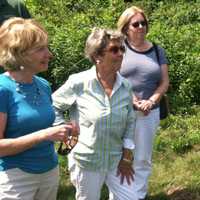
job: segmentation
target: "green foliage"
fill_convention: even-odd
[[[196,106],[192,108],[194,111],[192,115],[179,115],[175,116],[171,115],[170,117],[165,120],[161,122],[161,126],[157,138],[156,136],[155,146],[155,150],[164,152],[170,149],[174,152],[178,154],[182,154],[187,152],[192,149],[195,148],[196,145],[200,144],[200,109]],[[192,114],[192,110],[191,108],[191,112]]]
[[[199,200],[200,194],[200,172],[199,168],[200,160],[200,151],[199,153],[200,145],[200,107],[193,107],[190,112],[190,115],[171,116],[165,120],[162,121],[160,129],[155,141],[155,145],[153,157],[153,173],[149,182],[149,193],[148,200]],[[70,200],[74,200],[75,190],[69,179],[69,173],[67,170],[67,158],[63,156],[59,156],[60,172],[61,174],[60,179],[60,183],[57,200],[62,200],[66,199]],[[101,192],[101,200],[105,200],[108,199],[108,188],[104,185]]]
[[[200,39],[199,35],[200,31],[200,11],[199,0],[193,0],[189,1],[185,0],[168,1],[146,0],[136,0],[134,5],[142,7],[146,12],[149,19],[150,27],[148,38],[165,48],[170,63],[169,68],[171,87],[169,92],[170,98],[171,112],[185,113],[191,105],[200,104],[200,53]],[[133,4],[118,0],[66,0],[56,0],[52,1],[46,0],[26,0],[27,5],[34,17],[41,21],[43,25],[47,28],[50,38],[50,47],[55,57],[50,66],[49,71],[43,74],[52,84],[53,90],[65,82],[69,75],[91,67],[91,63],[84,58],[84,47],[85,41],[92,28],[97,26],[104,27],[110,27],[115,28],[118,19],[124,9],[133,5]]]
[[[200,98],[198,90],[200,89],[198,84],[200,76],[199,77],[200,69],[200,40],[199,36],[200,30],[200,7],[198,6],[198,2],[193,1],[189,2],[183,1],[179,1],[177,2],[172,2],[166,3],[160,2],[157,10],[152,13],[151,18],[151,29],[149,37],[165,48],[170,62],[169,68],[170,80],[172,86],[170,90],[171,107],[173,112],[178,110],[182,113],[186,112],[189,107],[193,104],[200,104]]]

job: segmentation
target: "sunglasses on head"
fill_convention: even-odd
[[[121,45],[123,46],[114,46],[110,47],[107,51],[114,53],[112,54],[117,54],[119,51],[123,53],[125,52],[125,46]]]
[[[134,28],[137,28],[141,25],[143,27],[147,25],[147,22],[145,21],[138,21],[131,24]]]

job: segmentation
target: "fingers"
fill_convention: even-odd
[[[118,168],[117,173],[117,177],[120,176],[120,184],[123,184],[124,180],[124,175],[121,171],[120,168]]]
[[[130,173],[128,177],[127,175],[126,178],[128,185],[131,185],[131,182],[135,181],[134,180],[133,173]]]
[[[120,184],[123,184],[124,182],[124,175],[122,173],[120,180]]]
[[[131,183],[131,181],[132,183],[134,179],[133,175],[133,171],[131,167],[130,170],[127,170],[127,174],[126,172],[123,176],[123,180],[121,181],[124,181],[124,177],[125,178],[129,186]],[[123,184],[123,183],[124,182],[120,183]]]
[[[123,184],[124,183],[124,179],[127,181],[128,185],[132,185],[131,184],[133,181],[134,180],[133,173],[129,172],[125,172],[127,173],[121,173],[117,176],[121,175],[120,180],[120,184]]]
[[[71,121],[67,123],[66,123],[69,127],[69,132],[70,130],[69,135],[72,136],[78,136],[80,131],[80,129],[78,123],[74,122],[76,121]]]
[[[69,127],[67,125],[63,124],[64,125],[60,125],[53,127],[48,128],[46,134],[46,138],[47,140],[58,141],[67,141],[68,139],[68,133]]]
[[[153,104],[152,103],[151,101],[147,100],[141,100],[138,106],[139,110],[142,110],[140,111],[144,112],[145,115],[148,115],[151,109]]]
[[[120,176],[120,184],[123,184],[124,182],[124,180],[125,178],[129,186],[133,181],[134,179],[134,171],[131,164],[128,164],[124,162],[121,160],[118,166],[117,175],[118,176]]]
[[[70,138],[73,137],[77,137],[79,134],[79,126],[76,122],[72,121],[65,124],[62,124],[57,126],[51,127],[46,129],[44,133],[44,140],[58,141],[65,142],[67,143]],[[76,146],[74,145],[78,142],[76,141],[72,141],[72,146]]]

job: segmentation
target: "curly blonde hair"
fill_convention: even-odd
[[[47,45],[48,41],[48,35],[44,28],[36,21],[32,19],[25,19],[17,17],[14,17],[7,20],[6,20],[0,28],[0,65],[6,70],[14,71],[19,70],[21,65],[25,67],[27,63],[26,56],[27,52],[32,49],[39,47],[43,45]]]

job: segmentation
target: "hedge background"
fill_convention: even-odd
[[[37,19],[45,26],[49,33],[50,41],[50,47],[55,57],[51,63],[48,71],[41,75],[49,80],[52,85],[53,91],[66,81],[70,74],[81,71],[90,67],[91,63],[84,58],[84,47],[85,41],[92,28],[96,26],[105,27],[110,27],[115,28],[118,18],[125,9],[133,5],[143,8],[148,17],[150,25],[150,31],[148,35],[148,39],[155,42],[165,48],[170,63],[169,71],[171,86],[168,92],[170,97],[171,110],[173,113],[178,112],[183,114],[189,111],[192,105],[200,104],[200,0],[170,0],[166,1],[150,0],[138,0],[127,3],[121,0],[26,0],[26,4],[33,16]]]

